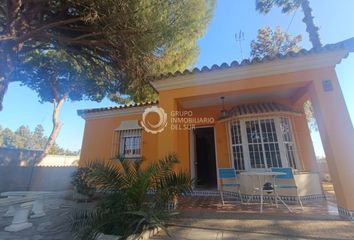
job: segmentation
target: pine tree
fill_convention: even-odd
[[[256,0],[256,10],[266,15],[274,6],[282,8],[282,12],[288,14],[300,8],[303,10],[304,14],[303,22],[304,22],[306,26],[306,30],[309,35],[309,39],[312,44],[313,48],[317,49],[322,46],[319,35],[318,31],[318,27],[314,23],[312,14],[312,10],[310,7],[309,0]]]
[[[266,56],[273,57],[279,54],[285,55],[289,52],[297,52],[302,48],[298,44],[302,39],[301,35],[299,35],[292,37],[288,34],[284,32],[278,26],[274,31],[269,27],[264,27],[258,30],[257,39],[251,42],[251,56],[254,57],[262,58]]]

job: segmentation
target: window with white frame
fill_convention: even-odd
[[[235,169],[240,170],[245,170],[244,159],[243,149],[242,142],[241,132],[240,127],[240,123],[238,120],[234,120],[236,121],[233,121],[230,127],[231,129],[231,146],[232,150],[233,158]]]
[[[122,130],[116,131],[116,144],[115,157],[119,156],[125,158],[140,158],[141,156],[141,129],[131,129],[127,130]]]
[[[296,154],[295,147],[293,139],[291,125],[288,118],[282,117],[280,119],[280,129],[282,133],[283,141],[285,148],[286,153],[286,157],[290,167],[297,169],[296,158]]]
[[[297,168],[297,161],[295,145],[292,134],[290,120],[286,117],[266,117],[262,118],[254,118],[234,120],[230,122],[230,130],[231,140],[230,138],[232,156],[235,169],[237,170],[254,169],[265,169],[275,167],[288,167]]]

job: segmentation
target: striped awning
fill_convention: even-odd
[[[277,103],[270,102],[272,103],[270,103],[261,103],[245,104],[234,107],[228,111],[227,112],[226,117],[225,117],[221,119],[226,119],[230,118],[239,117],[259,115],[264,115],[268,114],[281,113],[297,115],[301,115],[303,113],[295,110],[290,107]]]
[[[138,120],[128,120],[126,121],[122,121],[119,126],[119,127],[115,129],[115,131],[130,130],[140,129],[142,128],[139,124]]]

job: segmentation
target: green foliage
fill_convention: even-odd
[[[0,132],[0,141],[1,145],[0,146],[4,147],[13,148],[16,146],[16,139],[14,133],[8,128],[6,128],[1,131]]]
[[[156,100],[157,96],[151,87],[145,80],[146,76],[178,71],[182,71],[195,64],[199,51],[197,40],[203,35],[212,15],[215,4],[215,0],[199,0],[177,1],[159,0],[147,1],[136,0],[127,2],[121,6],[117,13],[119,19],[123,13],[132,28],[142,33],[138,36],[132,35],[127,43],[125,64],[126,81],[122,84],[118,92],[128,94],[131,100],[136,102],[150,100]],[[115,100],[114,94],[112,94],[111,99]],[[111,4],[111,0],[106,2]],[[124,14],[127,12],[132,14]]]
[[[52,147],[50,149],[48,153],[50,155],[63,155],[72,156],[76,156],[80,154],[80,150],[76,151],[70,151],[72,150],[65,149],[61,147],[56,143],[54,143]]]
[[[96,58],[89,57],[85,55],[77,55],[64,49],[56,48],[50,45],[42,47],[29,52],[25,55],[20,55],[20,60],[21,64],[18,65],[15,72],[16,77],[21,80],[21,84],[24,85],[37,92],[40,102],[53,102],[54,107],[52,116],[53,128],[47,143],[43,149],[43,153],[40,158],[41,160],[47,153],[54,154],[61,150],[55,145],[55,141],[59,133],[62,124],[59,120],[59,113],[63,104],[68,100],[75,101],[79,101],[84,99],[98,101],[102,100],[112,86],[118,76],[111,66],[103,60]]]
[[[31,143],[27,141],[32,137],[32,134],[28,126],[20,126],[15,132],[14,137],[15,135],[15,141],[18,148],[29,148],[29,144],[31,144]]]
[[[31,131],[28,126],[22,125],[14,132],[10,129],[6,128],[2,130],[0,128],[0,146],[10,148],[12,148],[33,149],[31,140],[33,139],[33,135]]]
[[[36,126],[34,132],[33,131],[33,136],[31,140],[32,144],[32,149],[40,150],[44,148],[46,144],[47,140],[47,137],[44,136],[44,130],[43,126],[39,124],[39,125]]]
[[[89,169],[84,167],[80,167],[72,174],[71,179],[72,179],[71,183],[75,188],[75,189],[77,192],[86,196],[92,197],[95,192],[95,188],[87,181],[86,181],[88,173],[89,173]]]
[[[313,107],[311,101],[306,101],[304,104],[304,110],[307,121],[309,126],[312,131],[318,131],[318,127],[316,119],[314,115],[314,112]]]
[[[269,12],[274,6],[278,7],[282,9],[282,12],[287,14],[292,12],[299,8],[301,5],[302,0],[256,0],[256,10],[260,11],[261,13],[265,14],[269,13]]]
[[[58,102],[62,99],[68,99],[72,101],[79,101],[84,98],[88,100],[100,101],[107,94],[107,90],[113,82],[115,75],[111,67],[98,59],[94,59],[93,63],[81,55],[74,55],[62,49],[37,50],[28,53],[22,57],[21,62],[17,69],[18,78],[21,79],[22,84],[37,92],[41,102],[52,102],[54,98]]]
[[[313,48],[319,48],[322,46],[319,35],[318,31],[318,27],[316,27],[314,23],[312,14],[312,10],[310,6],[309,0],[256,0],[256,10],[264,14],[268,14],[271,9],[276,6],[282,9],[282,12],[288,14],[301,8],[304,14],[303,22],[304,22],[306,26],[306,30],[309,35],[309,39],[312,44]]]
[[[96,56],[110,58],[109,46],[103,48],[102,43],[92,38],[98,31],[100,27],[97,17],[89,6],[82,5],[79,0],[59,0],[37,1],[14,1],[1,1],[0,4],[0,111],[2,108],[2,100],[10,81],[21,80],[13,76],[13,72],[20,63],[19,55],[25,55],[34,49],[39,49],[45,46],[60,46],[64,47],[72,52],[80,53],[81,55],[90,56],[94,51]]]
[[[269,27],[264,27],[258,30],[257,39],[251,42],[251,56],[254,57],[262,58],[266,56],[274,57],[278,54],[286,54],[289,52],[297,52],[302,48],[298,44],[302,39],[301,35],[299,35],[292,37],[287,33],[283,32],[279,26],[274,31]]]
[[[92,69],[101,60],[110,68],[114,68],[119,74],[119,78],[111,80],[113,85],[105,88],[113,100],[126,100],[115,97],[116,93],[129,95],[131,101],[154,100],[157,96],[145,80],[145,76],[185,69],[195,63],[199,50],[196,42],[203,34],[211,18],[215,5],[215,0],[182,0],[178,1],[162,0],[153,0],[149,1],[141,0],[49,0],[47,1],[1,1],[0,6],[0,110],[3,95],[10,81],[23,81],[33,89],[37,89],[41,83],[36,83],[37,76],[29,80],[10,76],[15,66],[20,65],[23,60],[20,56],[26,56],[31,55],[33,50],[37,50],[42,54],[45,49],[61,49],[68,54],[85,60]],[[85,87],[84,91],[89,91],[86,95],[98,100],[102,98],[103,93],[95,88],[93,92]],[[49,97],[45,95],[45,91],[41,91],[41,100],[46,102]],[[80,94],[72,94],[71,99],[80,99]]]
[[[89,170],[86,176],[86,181],[95,186],[102,191],[106,193],[104,197],[97,205],[95,209],[88,211],[74,213],[72,220],[73,231],[76,233],[76,239],[93,239],[99,233],[118,235],[126,237],[132,234],[140,234],[143,230],[158,226],[164,228],[164,222],[172,214],[166,208],[168,203],[173,202],[177,197],[192,192],[192,181],[189,175],[183,172],[177,173],[173,170],[178,161],[175,155],[168,155],[167,157],[143,167],[140,162],[128,160],[106,161],[95,161],[88,163],[87,167]]]
[[[0,147],[13,148],[19,148],[33,150],[42,150],[45,146],[48,139],[44,134],[44,130],[42,125],[37,125],[33,133],[27,126],[21,125],[14,133],[11,129],[7,128],[3,129],[0,125]],[[78,151],[74,151],[66,150],[60,147],[56,144],[54,144],[50,151],[50,154],[57,155],[78,155],[79,153]]]

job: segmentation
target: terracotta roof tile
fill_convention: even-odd
[[[149,102],[133,103],[129,104],[121,105],[109,107],[99,108],[87,109],[77,110],[78,115],[80,115],[81,117],[82,114],[98,112],[116,110],[127,109],[129,108],[145,106],[154,105],[158,104],[158,101],[153,101]]]
[[[182,72],[178,71],[174,73],[170,73],[162,74],[158,76],[152,76],[147,79],[150,81],[154,81],[184,75],[194,74],[222,69],[234,68],[239,67],[262,63],[279,59],[283,59],[296,57],[300,56],[309,55],[316,53],[326,52],[335,50],[342,49],[348,50],[348,52],[354,52],[354,38],[350,38],[341,42],[326,45],[318,49],[314,49],[308,50],[303,49],[298,52],[290,52],[285,55],[278,54],[274,57],[267,56],[261,59],[260,58],[246,59],[242,60],[241,63],[234,61],[229,64],[223,62],[220,66],[215,64],[210,67],[205,66],[200,69],[195,67],[192,71],[187,69]],[[77,110],[78,115],[81,115],[85,113],[89,113],[105,111],[124,109],[135,107],[153,105],[158,104],[158,101],[152,102],[135,103],[117,106],[100,108]],[[271,103],[255,106],[243,106],[244,109],[237,109],[233,111],[252,112],[259,112],[266,111],[270,112],[270,109],[273,109],[278,112],[280,108],[284,110],[282,111],[293,112],[295,111],[285,109],[288,107],[277,104]]]
[[[167,73],[156,76],[151,76],[146,79],[149,81],[155,81],[179,76],[193,74],[203,72],[210,72],[215,70],[232,68],[246,66],[250,65],[263,63],[280,59],[292,58],[302,56],[326,52],[343,49],[348,50],[348,52],[354,52],[354,37],[334,44],[328,44],[320,48],[316,49],[307,50],[303,49],[297,52],[290,52],[284,55],[278,54],[274,57],[266,56],[261,59],[260,58],[246,59],[242,60],[241,63],[234,61],[229,64],[224,62],[220,66],[215,64],[210,67],[204,66],[200,69],[195,67],[192,71],[186,70],[182,72],[178,71],[174,73]]]

